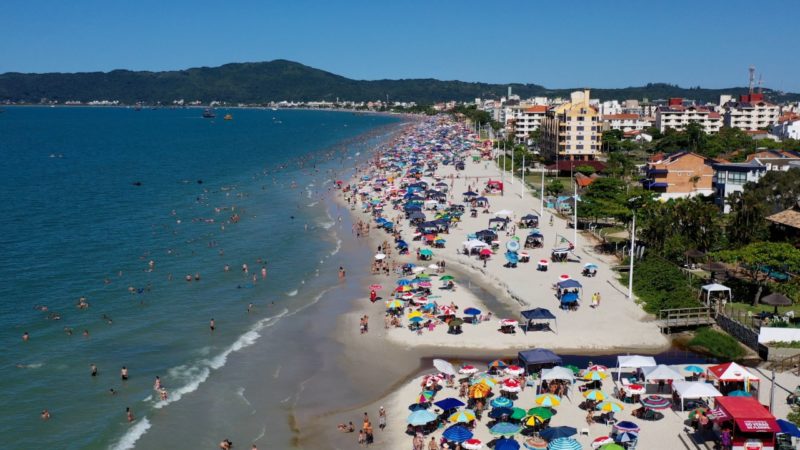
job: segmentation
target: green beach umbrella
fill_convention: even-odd
[[[610,443],[608,444],[603,445],[598,449],[603,450],[625,450],[624,447],[623,447],[618,444],[614,443]]]
[[[544,407],[535,407],[528,410],[527,413],[529,416],[533,416],[541,418],[543,420],[547,420],[553,417],[554,413],[550,408]]]
[[[516,420],[520,420],[524,418],[527,415],[525,410],[521,408],[517,407],[515,407],[511,410],[513,411],[511,415],[510,416],[511,419]]]
[[[421,255],[426,256],[432,256],[433,254],[433,252],[429,249],[422,249],[420,252]]]
[[[563,367],[571,370],[575,375],[579,374],[579,373],[581,369],[574,365],[567,365]]]
[[[439,280],[443,281],[447,281],[454,280],[454,277],[453,277],[449,275],[445,275],[439,278],[441,279]]]

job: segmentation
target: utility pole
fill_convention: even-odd
[[[773,407],[774,400],[775,382],[775,372],[774,368],[771,372],[771,378],[770,397],[769,410],[774,412]],[[746,381],[749,383],[749,380]]]
[[[522,166],[521,179],[521,183],[520,194],[521,198],[524,198],[525,177],[525,153],[523,153]]]
[[[543,222],[544,218],[543,216],[544,208],[544,187],[545,173],[545,169],[543,165],[542,164],[541,171],[541,193],[540,214],[540,218]]]
[[[514,156],[515,150],[514,152],[514,148],[512,145],[512,159],[510,171],[510,184],[514,185],[514,171],[515,167],[514,160]]]
[[[501,174],[501,182],[505,183],[504,182],[505,173],[506,167],[505,142],[504,140],[503,143],[503,150],[502,152],[503,162]]]
[[[636,217],[636,213],[634,210],[631,232],[631,242],[629,268],[628,293],[628,299],[632,299],[633,276],[634,264],[635,235]]]
[[[578,200],[577,193],[577,184],[574,184],[574,206],[573,210],[574,216],[574,221],[573,226],[574,230],[573,237],[574,247],[577,251],[577,244],[578,246],[577,237],[577,229],[578,225],[577,218]]]

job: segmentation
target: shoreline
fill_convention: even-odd
[[[311,416],[307,422],[300,427],[299,447],[317,448],[324,442],[333,444],[333,448],[347,447],[346,441],[352,443],[354,437],[347,433],[340,433],[335,427],[335,423],[346,423],[345,416],[353,416],[362,409],[376,410],[378,403],[387,401],[396,390],[426,371],[431,371],[430,360],[434,358],[443,358],[449,360],[490,360],[489,355],[515,357],[517,352],[534,346],[521,342],[512,350],[505,345],[500,348],[473,348],[455,340],[449,345],[417,343],[410,343],[403,339],[396,340],[388,337],[386,332],[377,324],[370,330],[368,343],[358,342],[353,336],[357,319],[364,315],[375,314],[375,308],[367,300],[368,285],[375,282],[386,283],[387,276],[370,274],[369,267],[365,267],[366,272],[363,283],[365,295],[361,298],[349,299],[349,311],[340,317],[332,337],[343,346],[344,356],[351,356],[347,360],[352,363],[371,361],[371,366],[361,367],[355,378],[377,376],[390,382],[378,392],[360,401],[334,408],[327,408],[322,412]],[[437,255],[435,260],[445,260],[449,271],[456,275],[462,290],[481,290],[503,309],[510,311],[526,306],[526,302],[504,281],[465,258]],[[592,347],[583,345],[545,346],[559,353],[580,356],[595,356],[634,352],[651,355],[658,354],[671,348],[671,342],[665,339],[657,345],[627,345]],[[335,202],[342,207],[349,209],[352,222],[371,218],[358,208],[350,209],[344,200],[340,190],[333,197]],[[365,240],[369,242],[371,248],[376,248],[385,240],[391,243],[391,237],[374,229]],[[378,366],[377,361],[384,362],[390,353],[395,363]],[[418,125],[419,121],[403,126],[406,131]],[[380,154],[381,148],[375,148],[370,152],[376,157]],[[499,308],[487,307],[490,312]],[[389,280],[394,280],[395,276],[389,276]],[[372,373],[365,377],[364,372]],[[470,288],[462,287],[468,283]]]

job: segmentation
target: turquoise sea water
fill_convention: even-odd
[[[231,354],[252,344],[263,328],[312,301],[335,279],[328,268],[321,279],[317,271],[338,250],[337,219],[323,196],[336,176],[400,121],[393,117],[312,111],[232,110],[233,121],[202,119],[198,109],[155,109],[7,108],[0,118],[0,321],[0,340],[4,348],[0,365],[0,435],[5,448],[125,448],[131,427],[125,420],[125,407],[132,406],[140,429],[150,424],[144,421],[194,392]],[[169,391],[168,402],[160,402],[152,386],[158,374]],[[123,365],[129,368],[130,379],[124,383],[118,376]],[[38,418],[44,408],[53,414],[48,422]],[[80,310],[75,304],[84,296],[90,307]],[[90,364],[97,364],[99,376],[90,377]],[[183,278],[197,274],[201,280],[188,282]],[[215,318],[216,331],[210,332],[209,319]],[[21,340],[24,332],[31,334],[28,343]]]

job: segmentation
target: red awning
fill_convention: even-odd
[[[735,422],[740,430],[747,432],[781,432],[781,429],[775,420],[771,419],[735,419]]]

